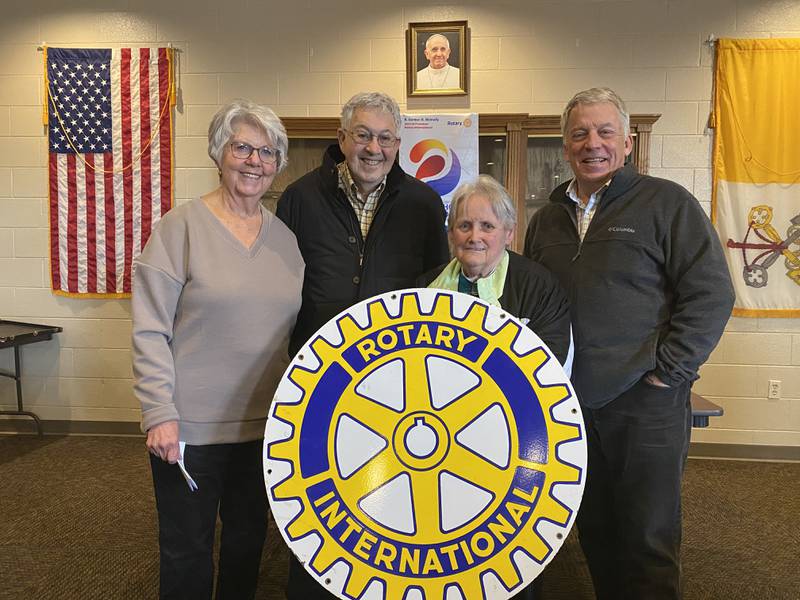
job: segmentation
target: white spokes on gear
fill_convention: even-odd
[[[398,475],[360,500],[358,504],[359,508],[377,522],[389,529],[410,535],[415,534],[416,528],[413,507],[412,484],[409,474],[404,472]]]
[[[340,475],[344,480],[349,477],[385,448],[389,443],[384,438],[365,425],[357,421],[347,414],[342,414],[338,421],[335,436],[336,463]]]
[[[432,407],[438,410],[461,398],[480,384],[480,377],[467,367],[451,359],[437,356],[428,356],[426,359],[427,375]]]
[[[405,408],[405,393],[404,364],[403,360],[398,358],[378,367],[361,380],[355,389],[356,393],[374,402],[401,413]]]
[[[454,438],[458,444],[498,467],[505,469],[510,465],[510,439],[509,426],[504,411],[499,403],[495,403],[457,433]]]

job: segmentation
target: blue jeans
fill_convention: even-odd
[[[586,486],[577,519],[579,537],[593,580],[596,596],[600,600],[653,599],[680,599],[681,485],[691,433],[690,385],[686,383],[677,387],[659,388],[640,380],[629,390],[599,409],[583,409],[587,433],[588,461]]]
[[[253,599],[255,593],[267,524],[267,500],[263,475],[262,440],[252,442],[198,446],[186,446],[184,453],[185,467],[198,485],[198,491],[191,492],[177,465],[171,465],[154,456],[150,456],[159,523],[160,567],[160,598],[164,600],[181,599],[202,600],[211,598],[214,572],[213,549],[216,522],[218,513],[222,526],[216,593],[217,600]]]

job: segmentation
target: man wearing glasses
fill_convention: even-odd
[[[331,145],[325,152],[321,166],[292,183],[278,200],[277,215],[295,234],[306,265],[302,304],[289,346],[290,354],[294,355],[313,334],[332,317],[360,301],[380,293],[413,286],[417,276],[447,261],[449,257],[445,225],[445,213],[441,199],[430,187],[404,172],[396,161],[400,140],[397,135],[401,124],[399,107],[391,97],[378,92],[356,94],[343,106],[337,144]],[[320,586],[292,555],[287,593],[288,600],[304,600],[333,597]]]
[[[329,146],[323,157],[322,165],[291,184],[278,201],[277,215],[295,234],[306,265],[302,305],[289,347],[292,355],[329,319],[359,301],[384,292],[413,286],[416,277],[449,259],[442,200],[430,187],[404,172],[396,161],[400,140],[397,136],[401,123],[398,104],[386,94],[375,92],[356,94],[343,106],[337,144]]]

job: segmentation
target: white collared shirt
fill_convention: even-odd
[[[607,181],[595,192],[591,194],[585,205],[582,202],[577,191],[577,180],[573,178],[566,191],[567,196],[576,203],[577,228],[580,240],[583,240],[604,192],[608,189],[611,179]]]

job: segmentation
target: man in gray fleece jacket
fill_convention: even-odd
[[[699,369],[718,342],[731,312],[734,297],[726,262],[715,231],[693,195],[675,183],[638,174],[632,165],[623,165],[632,148],[628,115],[620,98],[608,88],[595,88],[578,93],[568,104],[562,116],[563,147],[576,178],[553,191],[550,204],[534,214],[527,232],[524,254],[549,268],[560,280],[570,299],[575,351],[572,379],[583,408],[588,447],[587,481],[577,524],[598,599],[680,599],[681,482],[691,431],[690,391]]]

